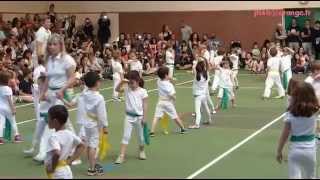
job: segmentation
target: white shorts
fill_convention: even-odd
[[[65,167],[57,168],[53,174],[53,179],[73,179],[72,171],[71,170],[70,166],[63,166]]]
[[[168,116],[172,119],[176,119],[178,118],[178,114],[177,113],[175,107],[173,103],[169,101],[159,101],[156,107],[155,114],[155,118],[161,118],[164,114],[164,113],[168,114]]]
[[[96,127],[92,128],[84,128],[85,135],[85,139],[84,137],[87,146],[93,148],[98,148],[99,144],[99,129]]]
[[[231,97],[232,100],[234,97],[234,93],[232,88],[227,88],[228,89],[228,93],[229,97]],[[223,90],[224,88],[219,87],[219,90],[217,98],[218,96],[218,98],[222,98],[223,96]]]

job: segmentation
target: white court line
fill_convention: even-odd
[[[242,145],[246,143],[254,137],[259,134],[267,128],[269,127],[278,121],[282,118],[284,117],[285,113],[284,113],[278,117],[261,128],[259,129],[249,136],[234,146],[227,151],[222,154],[218,157],[213,160],[198,170],[186,178],[187,179],[192,179],[194,178],[207,169],[218,162],[225,157],[231,153],[235,150],[242,146]]]
[[[28,120],[16,123],[18,125],[23,124],[37,120],[35,119],[31,119],[29,120]],[[189,80],[191,81],[180,82],[182,83],[178,83],[175,85],[181,85],[189,83],[193,81],[194,80]],[[148,93],[153,92],[159,90],[157,89],[152,89],[147,91],[150,92]],[[75,111],[77,108],[72,108],[74,109],[70,109],[69,112]],[[109,99],[105,101],[107,102],[105,103],[110,102],[112,101],[112,99]]]

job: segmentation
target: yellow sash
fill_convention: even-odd
[[[98,117],[95,115],[91,113],[87,112],[86,114],[88,119],[89,118],[90,120],[97,121],[98,121]]]
[[[68,165],[66,161],[67,160],[61,160],[59,161],[58,162],[58,163],[54,171],[58,169],[59,168],[60,168],[64,167]],[[47,173],[47,177],[50,179],[53,179],[53,173]]]

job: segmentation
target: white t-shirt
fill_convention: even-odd
[[[123,74],[123,69],[121,63],[117,61],[112,60],[112,66],[113,74],[113,78],[117,79],[121,79],[120,73],[121,74]]]
[[[158,87],[159,97],[162,98],[167,99],[167,100],[171,99],[170,96],[174,96],[176,93],[175,89],[173,85],[170,81],[166,80],[162,80],[158,79],[157,83]]]
[[[199,82],[196,78],[196,74],[195,73],[195,77],[193,81],[193,95],[198,95],[196,96],[205,95],[207,94],[208,86],[209,78],[209,74],[207,77],[207,79],[206,79],[201,75],[200,81]]]
[[[190,26],[186,25],[185,26],[181,28],[182,40],[188,41],[190,37],[190,36],[192,33],[192,28]]]
[[[52,157],[52,152],[53,150],[57,150],[60,151],[60,155],[59,160],[66,160],[70,155],[75,147],[81,143],[81,139],[72,132],[69,130],[65,129],[60,131],[54,132],[53,133],[49,138],[48,141],[46,158],[45,159],[45,164],[47,165],[51,165]]]
[[[314,80],[312,76],[308,76],[305,80],[306,83],[310,83],[314,89],[316,95],[319,101],[320,99],[320,80]]]
[[[47,52],[46,51],[47,42],[50,36],[51,36],[51,32],[50,30],[46,30],[42,25],[35,34],[35,41],[41,42],[43,44],[42,48],[43,46],[43,52]],[[36,45],[34,49],[35,50],[34,52],[36,55]]]
[[[236,54],[231,54],[230,56],[230,60],[232,63],[232,70],[238,70],[239,68],[239,56],[235,55]]]
[[[285,119],[284,117],[284,122],[290,123],[291,129],[291,135],[294,136],[310,135],[314,135],[315,134],[316,120],[316,116],[308,117],[297,117],[292,114],[289,112],[287,112]],[[296,148],[311,148],[315,147],[315,139],[314,141],[300,142],[292,142],[291,145],[292,146]]]
[[[275,72],[279,72],[280,68],[280,66],[281,58],[277,57],[272,57],[268,59],[267,64],[267,65],[270,69],[269,71]]]
[[[12,89],[8,86],[0,86],[0,114],[4,115],[5,116],[9,115],[11,112],[11,110],[9,102],[8,103],[8,98],[11,98],[12,99],[13,94]]]
[[[218,56],[214,57],[210,63],[213,64],[217,65],[215,66],[220,66],[221,61],[222,63],[223,56]]]
[[[291,62],[292,56],[290,55],[285,55],[287,56],[282,56],[281,59],[281,64],[280,62],[281,66],[281,72],[285,72],[286,70],[291,69]]]
[[[219,68],[220,72],[219,75],[220,77],[219,86],[223,88],[232,88],[233,86],[233,84],[231,78],[232,74],[232,70],[229,69]]]
[[[174,64],[174,60],[175,56],[174,51],[173,49],[169,49],[167,50],[166,51],[166,56],[165,54],[166,63],[172,65]]]
[[[128,60],[130,67],[130,71],[135,71],[133,70],[140,72],[144,71],[143,70],[143,67],[141,62],[138,60]]]
[[[104,97],[98,92],[96,91],[87,90],[82,92],[78,99],[78,108],[79,108],[77,113],[78,117],[78,124],[80,124],[85,125],[83,126],[87,128],[104,127],[108,127],[107,113],[106,108]],[[93,116],[95,118],[90,118]]]
[[[60,54],[55,57],[50,56],[48,59],[47,68],[47,72],[49,83],[49,88],[61,88],[67,83],[68,79],[67,71],[72,67],[76,68],[76,64],[74,60],[71,56],[67,54],[65,55]]]
[[[132,113],[141,116],[143,116],[143,99],[147,98],[148,96],[147,90],[143,88],[139,88],[133,91],[131,88],[127,87],[126,86],[124,90],[126,107],[126,112]]]
[[[207,62],[208,64],[210,61],[210,54],[208,50],[204,50],[206,51],[204,52],[203,56]]]

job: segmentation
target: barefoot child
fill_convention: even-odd
[[[48,147],[45,159],[45,166],[48,178],[51,179],[72,179],[73,175],[71,170],[70,165],[74,160],[79,158],[84,148],[84,145],[79,137],[78,137],[71,131],[66,129],[65,125],[68,119],[68,111],[64,106],[60,105],[55,105],[49,109],[48,114],[48,124],[50,129],[54,129],[56,131],[50,135],[48,142]],[[73,154],[69,156],[73,150],[75,146],[76,149]]]
[[[144,144],[145,144],[143,131],[143,127],[146,122],[147,110],[147,103],[148,97],[147,90],[143,88],[143,80],[140,76],[138,71],[130,71],[128,74],[128,79],[123,80],[119,85],[116,90],[119,92],[124,92],[125,96],[126,112],[126,116],[125,120],[124,131],[121,145],[120,154],[115,163],[118,164],[122,164],[125,159],[126,150],[130,140],[133,128],[136,128],[139,144],[139,156],[138,156],[140,160],[145,160],[146,156],[144,150]],[[127,86],[123,87],[125,83]]]
[[[152,125],[150,136],[153,137],[156,135],[154,134],[157,123],[159,120],[164,114],[164,113],[168,114],[169,117],[174,120],[181,129],[180,133],[183,134],[185,133],[185,129],[183,124],[181,120],[176,111],[176,109],[174,103],[176,99],[175,94],[176,94],[175,89],[173,85],[170,81],[169,74],[169,68],[165,67],[160,67],[158,71],[158,75],[160,79],[157,81],[159,95],[159,99],[158,103],[156,107],[155,114]]]
[[[284,120],[285,124],[279,142],[277,150],[277,154],[276,158],[279,163],[282,163],[283,157],[283,148],[290,135],[290,146],[288,156],[289,179],[299,179],[303,178],[312,179],[316,177],[316,148],[315,133],[316,117],[316,113],[319,109],[319,103],[316,96],[314,91],[311,85],[304,82],[300,82],[292,93],[292,100],[288,109],[288,113]]]
[[[0,126],[0,144],[4,144],[4,138],[3,140],[4,134],[8,140],[12,140],[11,139],[12,134],[14,134],[14,142],[17,143],[22,142],[21,136],[19,134],[15,118],[16,110],[16,108],[13,101],[13,94],[12,89],[8,86],[9,82],[13,75],[6,71],[1,71],[0,74]],[[13,133],[10,133],[12,129]]]

